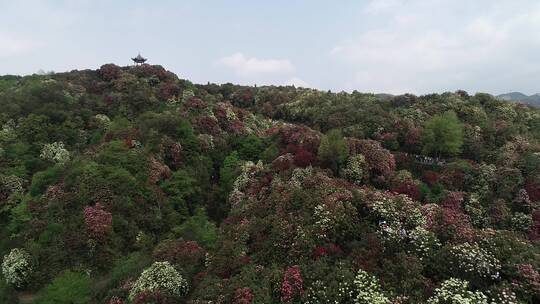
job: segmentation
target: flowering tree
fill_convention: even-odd
[[[30,255],[23,249],[15,248],[10,251],[10,253],[4,257],[2,265],[2,272],[5,279],[7,283],[19,288],[26,284],[33,270],[30,259],[31,259]]]
[[[417,227],[426,224],[426,217],[422,214],[422,210],[420,204],[409,197],[405,195],[395,195],[385,192],[374,192],[371,196],[368,206],[371,210],[372,214],[378,222],[380,228],[380,232],[386,239],[404,238],[413,230]]]
[[[519,292],[529,296],[536,295],[540,294],[540,276],[539,271],[535,269],[533,265],[529,264],[517,264],[515,266],[517,273],[517,278],[514,280],[513,285]]]
[[[140,292],[162,292],[170,295],[179,297],[185,295],[188,290],[188,283],[176,269],[168,262],[156,262],[150,266],[150,267],[143,271],[141,275],[133,285],[130,291],[129,297],[132,301]]]
[[[472,292],[468,290],[469,282],[454,278],[452,278],[443,282],[440,287],[436,289],[434,295],[428,299],[428,304],[488,304],[487,298],[481,291]]]
[[[354,282],[355,291],[357,294],[354,300],[354,304],[387,304],[391,303],[389,298],[384,294],[381,288],[377,279],[365,271],[360,269],[355,277]]]
[[[392,153],[385,149],[381,146],[380,142],[373,140],[355,140],[350,140],[349,146],[352,154],[356,154],[361,153],[365,158],[367,163],[370,170],[379,175],[387,175],[394,171],[396,166],[395,159]]]
[[[110,119],[107,115],[103,114],[96,114],[94,117],[94,119],[98,125],[98,126],[102,128],[107,129],[109,128],[111,124],[111,120]]]
[[[283,281],[281,287],[281,302],[288,303],[302,296],[304,292],[303,281],[300,271],[299,266],[292,266],[287,268],[284,274]]]
[[[233,304],[251,304],[253,301],[254,296],[253,295],[252,290],[248,287],[245,287],[241,288],[237,288],[234,295]]]
[[[368,167],[365,157],[361,154],[357,154],[350,157],[347,162],[344,171],[343,169],[343,174],[346,179],[356,184],[361,185],[368,176],[369,176]]]
[[[0,173],[0,201],[2,201],[7,198],[13,193],[19,193],[23,192],[23,186],[24,180],[21,178],[14,175],[4,175]]]
[[[61,142],[55,142],[50,144],[46,144],[41,151],[40,156],[42,158],[46,160],[52,161],[56,163],[62,164],[70,160],[70,155],[69,151],[65,148],[63,143]]]
[[[501,267],[500,261],[490,253],[476,244],[469,244],[468,242],[452,247],[451,252],[456,260],[456,265],[459,271],[464,273],[482,278],[498,278],[499,274],[498,272]]]
[[[199,246],[197,242],[193,241],[176,240],[174,241],[168,240],[158,245],[153,254],[156,260],[169,262],[176,266],[181,266],[185,273],[194,273],[200,265],[202,265],[205,259],[205,250]]]
[[[87,230],[90,236],[94,239],[100,241],[104,241],[107,235],[110,230],[112,223],[112,214],[104,210],[101,204],[98,202],[93,206],[89,206],[85,208],[84,213],[84,217]]]
[[[306,167],[314,163],[316,159],[315,155],[309,151],[302,148],[298,148],[300,149],[297,149],[295,154],[294,157],[294,163],[298,166],[302,167]]]
[[[99,75],[102,79],[106,81],[110,81],[119,77],[121,72],[121,71],[120,67],[114,64],[104,64],[106,65],[102,65],[98,71]]]

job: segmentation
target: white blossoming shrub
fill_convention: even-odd
[[[130,291],[129,298],[134,299],[136,295],[144,291],[157,291],[164,292],[170,295],[180,297],[184,295],[188,292],[188,283],[182,276],[169,262],[165,261],[166,262],[155,262],[150,267],[143,271],[141,275],[133,285]]]
[[[46,144],[41,151],[40,157],[43,159],[55,162],[56,163],[62,164],[70,160],[70,155],[69,151],[65,148],[63,143],[61,142],[55,142],[50,144]]]
[[[250,182],[258,173],[264,169],[263,163],[259,160],[256,164],[250,161],[246,161],[242,166],[240,175],[236,179],[233,184],[233,188],[229,196],[229,200],[235,208],[241,200],[242,201],[245,196],[244,192],[243,192]]]
[[[251,134],[263,131],[268,129],[272,127],[272,123],[271,119],[264,118],[259,116],[257,116],[251,113],[247,113],[243,118],[243,122],[247,133]]]
[[[349,181],[356,184],[361,185],[368,176],[368,166],[365,157],[361,153],[356,155],[352,156],[348,159],[345,169],[343,171],[343,176]]]
[[[317,227],[317,237],[321,239],[325,239],[327,236],[327,232],[332,226],[331,212],[328,209],[324,203],[322,203],[316,206],[315,205],[314,211],[315,227]]]
[[[192,90],[184,90],[182,94],[182,102],[186,102],[187,101],[196,95],[194,93]]]
[[[429,231],[422,227],[417,227],[409,233],[409,237],[412,247],[411,251],[415,253],[419,258],[421,260],[432,255],[435,250],[441,247],[441,243],[438,239],[433,232]]]
[[[242,191],[247,186],[249,182],[258,172],[262,171],[264,167],[262,161],[259,160],[256,164],[250,161],[246,161],[242,166],[241,171],[241,173],[235,181],[232,187],[236,190]]]
[[[329,286],[324,282],[320,280],[317,280],[306,290],[303,304],[330,304],[349,303],[354,297],[354,287],[352,281],[341,281],[337,283],[337,289],[334,288],[334,286]]]
[[[289,182],[293,187],[297,188],[301,188],[303,182],[305,178],[310,176],[313,174],[313,170],[312,166],[309,166],[305,168],[295,168],[293,171],[291,178]]]
[[[360,269],[357,274],[354,281],[354,288],[356,293],[356,297],[354,300],[354,304],[384,304],[391,303],[389,298],[384,294],[376,278],[365,271]]]
[[[28,281],[33,269],[31,263],[31,257],[24,249],[15,248],[10,251],[10,253],[4,257],[2,264],[2,272],[6,282],[16,287],[21,287],[25,285]]]
[[[516,293],[514,292],[509,288],[505,287],[500,290],[496,293],[490,292],[489,295],[490,295],[490,299],[489,304],[519,304]]]
[[[385,240],[396,240],[405,239],[411,231],[412,231],[417,227],[423,226],[426,222],[426,217],[422,214],[420,203],[413,201],[408,195],[395,195],[385,192],[375,192],[370,203],[369,204],[373,214],[377,220],[380,228],[379,232]]]
[[[231,107],[227,107],[226,110],[226,117],[227,121],[231,122],[236,120],[237,118],[236,114],[232,109]]]
[[[492,164],[487,164],[483,163],[479,165],[476,173],[468,177],[467,183],[469,183],[472,191],[478,195],[479,199],[485,198],[490,192],[490,188],[494,181],[495,177],[496,166]]]
[[[516,231],[524,232],[528,231],[531,227],[533,223],[532,216],[529,214],[522,213],[520,212],[515,212],[511,219],[511,224],[512,228]]]
[[[443,282],[440,287],[436,289],[433,296],[428,299],[427,303],[430,304],[488,304],[487,297],[483,293],[479,291],[473,292],[468,290],[469,282],[454,278],[452,278]]]
[[[4,124],[0,130],[0,142],[13,140],[16,136],[15,130],[16,126],[14,120],[10,120]]]
[[[14,175],[4,175],[0,173],[0,193],[4,191],[8,194],[15,193],[19,193],[23,192],[23,186],[24,180],[21,178]]]
[[[479,195],[476,193],[472,193],[466,201],[465,204],[465,211],[467,215],[469,215],[470,220],[474,227],[486,227],[489,223],[489,218],[485,209],[481,204]]]
[[[456,265],[458,269],[466,274],[478,276],[482,278],[497,278],[501,267],[500,261],[490,253],[476,244],[463,243],[452,247],[451,252],[456,261]]]
[[[111,125],[111,121],[109,117],[107,115],[103,114],[98,114],[94,116],[94,118],[98,123],[100,126],[106,129]]]

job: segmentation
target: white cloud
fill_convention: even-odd
[[[399,0],[372,0],[365,6],[364,11],[364,12],[372,14],[376,14],[380,13],[385,12],[399,5]]]
[[[462,3],[435,1],[436,5],[430,6],[427,1],[417,0],[407,1],[407,6],[398,4],[394,1],[385,1],[376,5],[374,0],[367,8],[366,16],[375,11],[380,14],[386,14],[387,22],[360,32],[332,48],[330,52],[336,63],[343,64],[351,71],[353,80],[346,84],[347,88],[379,92],[400,93],[410,91],[417,93],[464,88],[470,88],[489,91],[498,86],[499,90],[505,90],[505,86],[519,81],[508,79],[507,71],[512,71],[524,84],[528,81],[525,76],[540,72],[540,63],[535,59],[540,49],[540,36],[533,34],[540,32],[540,7],[537,3],[519,7],[511,3],[495,5],[480,3],[483,8],[480,13],[470,16],[453,16],[452,12],[460,11]],[[451,22],[449,17],[458,19]]]
[[[23,38],[12,35],[8,35],[0,32],[0,57],[6,57],[15,55],[19,55],[27,52],[37,47],[37,43]]]
[[[293,77],[287,81],[286,84],[291,85],[293,85],[297,87],[302,87],[306,88],[310,87],[309,83],[297,77]]]
[[[295,69],[293,65],[289,60],[281,59],[260,59],[253,57],[248,58],[242,53],[235,53],[235,54],[221,58],[220,63],[234,70],[238,74],[242,76],[252,76],[264,74],[284,74],[293,72]]]

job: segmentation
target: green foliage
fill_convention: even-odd
[[[279,154],[279,150],[276,144],[271,144],[261,153],[260,158],[262,160],[266,163],[271,163]]]
[[[178,170],[168,179],[161,183],[161,189],[169,196],[169,200],[177,211],[184,215],[188,215],[190,210],[194,207],[188,203],[192,195],[193,195],[200,190],[195,183],[196,181],[184,170]]]
[[[16,292],[14,288],[8,284],[7,284],[3,278],[0,278],[0,303],[19,304],[19,301]]]
[[[239,138],[234,145],[240,159],[246,160],[257,161],[264,150],[263,142],[260,138],[250,133],[249,135]]]
[[[228,195],[232,189],[234,182],[236,178],[240,173],[240,159],[237,151],[232,151],[223,161],[223,163],[220,169],[220,182],[221,188],[225,196],[229,196]]]
[[[11,209],[10,216],[10,221],[8,225],[8,229],[12,234],[16,234],[22,231],[26,227],[26,223],[32,219],[32,214],[29,212],[26,201],[24,201]]]
[[[423,150],[424,154],[439,156],[451,156],[458,155],[461,151],[463,140],[463,126],[454,112],[450,111],[440,115],[436,115],[426,122],[426,124],[422,134]]]
[[[91,303],[92,293],[93,288],[92,281],[88,275],[83,273],[70,271],[66,271],[54,279],[52,283],[46,286],[40,293],[40,297],[36,302],[36,304],[82,304]]]
[[[346,141],[343,137],[341,130],[334,129],[327,132],[321,139],[320,145],[318,151],[318,155],[320,160],[328,164],[335,172],[339,172],[340,167],[346,160],[349,154],[349,149]]]
[[[217,237],[217,229],[215,224],[209,220],[204,209],[200,208],[196,210],[194,215],[186,220],[184,223],[179,226],[174,228],[175,233],[179,236],[187,240],[191,240],[195,241],[199,244],[206,248],[213,248],[215,244]]]
[[[115,262],[110,272],[110,278],[109,285],[115,287],[124,281],[130,278],[135,278],[146,267],[152,262],[149,256],[142,252],[133,252],[126,257],[122,257]]]
[[[33,176],[29,191],[31,195],[36,196],[40,194],[43,194],[47,187],[54,184],[60,180],[63,170],[61,166],[56,165],[50,167],[43,171],[37,173]]]
[[[484,302],[479,293],[487,295],[491,304],[503,301],[530,304],[540,302],[538,285],[540,258],[538,254],[540,183],[540,110],[499,100],[488,94],[469,95],[464,92],[438,94],[390,96],[359,93],[334,93],[290,86],[248,87],[230,84],[194,85],[157,66],[118,67],[111,64],[100,69],[18,77],[0,75],[0,257],[9,256],[14,248],[25,248],[30,257],[11,261],[31,260],[32,271],[21,286],[29,291],[42,290],[38,303],[128,303],[136,301],[203,303],[277,303],[283,300],[307,303],[451,303]],[[113,219],[109,236],[96,241],[85,220],[85,208],[99,204]],[[26,263],[8,263],[0,285],[0,303],[17,303],[14,287],[4,282],[28,272],[16,270]],[[96,284],[86,275],[69,269],[96,274]],[[129,299],[144,289],[143,299]],[[418,155],[422,149],[424,154],[439,157],[435,160]],[[187,293],[187,280],[194,283]]]

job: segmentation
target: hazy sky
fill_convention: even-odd
[[[401,93],[409,92],[419,94],[464,89],[472,93],[479,91],[497,94],[510,91],[521,91],[528,94],[540,92],[540,0],[399,0],[347,1],[289,0],[157,1],[128,0],[116,1],[94,0],[46,1],[0,0],[0,74],[28,74],[43,70],[64,71],[74,69],[97,68],[104,63],[131,64],[130,58],[140,52],[153,64],[160,64],[179,75],[198,83],[215,82],[229,82],[245,84],[293,84],[324,89],[351,91]]]

